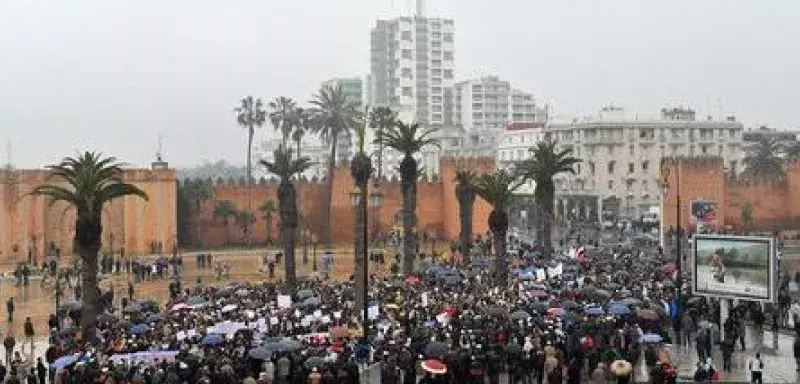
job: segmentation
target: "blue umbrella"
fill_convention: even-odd
[[[622,305],[613,305],[611,306],[610,306],[608,311],[610,315],[621,316],[632,314],[628,306]]]
[[[208,334],[203,338],[201,342],[203,346],[212,347],[219,346],[223,344],[225,339],[221,336],[223,335],[215,334]]]
[[[52,363],[51,366],[52,367],[56,369],[60,369],[66,367],[67,367],[75,363],[79,360],[79,356],[75,355],[68,355],[60,358],[59,358]]]
[[[131,333],[135,335],[139,335],[144,334],[150,332],[151,328],[148,325],[144,324],[136,324],[138,325],[134,325],[131,329]]]
[[[661,342],[662,338],[659,334],[649,333],[647,333],[640,337],[640,341],[646,343],[657,343]]]
[[[275,350],[268,349],[263,347],[259,347],[251,349],[248,354],[252,358],[258,360],[265,360],[269,358],[274,354]]]
[[[583,312],[587,315],[592,315],[599,316],[604,314],[605,313],[602,308],[598,307],[589,307]]]

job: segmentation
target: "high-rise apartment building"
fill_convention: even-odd
[[[548,116],[548,109],[546,105],[538,105],[532,94],[511,87],[510,82],[501,80],[496,76],[488,76],[480,78],[458,82],[455,86],[456,90],[455,103],[455,123],[462,126],[466,131],[489,129],[503,130],[508,124],[546,124]]]
[[[425,17],[419,4],[417,15],[412,17],[401,17],[389,20],[378,20],[371,32],[371,70],[369,96],[371,105],[392,107],[402,120],[417,122],[424,125],[439,126],[449,126],[454,124],[454,73],[455,67],[454,54],[454,23],[452,19]]]

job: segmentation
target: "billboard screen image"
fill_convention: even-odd
[[[693,239],[694,247],[694,269],[693,290],[695,294],[713,296],[769,301],[773,300],[774,262],[773,242],[771,238],[709,235],[695,235]]]
[[[694,228],[699,229],[716,227],[717,223],[717,209],[716,202],[709,200],[693,200],[691,203],[691,222]]]

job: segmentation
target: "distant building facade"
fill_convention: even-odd
[[[487,76],[481,78],[457,82],[456,87],[456,96],[455,103],[456,107],[455,122],[469,131],[488,129],[503,130],[508,124],[519,123],[536,123],[543,124],[547,122],[548,116],[547,106],[538,106],[533,94],[512,88],[509,81],[500,80],[497,76]]]

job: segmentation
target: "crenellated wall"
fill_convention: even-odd
[[[439,238],[455,239],[459,230],[458,204],[454,191],[455,185],[454,181],[456,167],[467,167],[478,173],[494,171],[494,161],[490,158],[459,159],[442,159],[440,165],[440,178],[435,181],[420,180],[417,190],[417,209],[418,227],[421,233],[435,232]],[[216,180],[212,182],[214,198],[203,204],[202,209],[189,220],[189,233],[196,234],[198,222],[201,226],[205,246],[219,246],[229,244],[244,244],[245,240],[243,230],[229,219],[227,227],[222,220],[213,218],[213,210],[219,201],[229,200],[240,210],[248,210],[248,192],[244,180]],[[337,168],[335,172],[332,211],[332,237],[336,243],[351,243],[354,238],[354,217],[349,195],[355,188],[349,168]],[[400,181],[393,179],[379,182],[384,197],[379,209],[370,208],[369,223],[369,234],[389,232],[398,223],[397,219],[402,208],[402,193]],[[326,181],[299,181],[297,185],[299,193],[301,213],[307,218],[309,232],[313,234],[322,234],[323,215],[321,201],[327,188]],[[266,222],[258,208],[266,200],[274,200],[277,207],[277,181],[261,179],[252,186],[252,211],[256,216],[251,239],[254,244],[266,243]],[[480,199],[476,199],[473,227],[473,234],[485,233],[488,229],[487,220],[491,207]],[[276,241],[278,233],[278,217],[275,213],[272,222],[272,237]]]
[[[682,158],[680,159],[665,159],[662,165],[661,179],[666,180],[669,186],[667,195],[664,199],[663,219],[665,228],[674,227],[676,222],[677,173],[680,172],[681,222],[685,228],[690,228],[690,202],[699,198],[717,201],[717,218],[720,228],[731,227],[739,230],[743,226],[742,214],[743,208],[748,205],[752,208],[753,228],[770,229],[776,226],[781,227],[800,219],[800,162],[790,160],[786,164],[786,180],[780,181],[735,179],[727,177],[721,158]]]
[[[2,204],[0,211],[0,262],[22,261],[27,259],[29,249],[35,249],[40,258],[51,243],[60,248],[63,254],[72,253],[72,239],[74,235],[75,212],[63,203],[51,204],[46,197],[28,195],[34,187],[44,184],[60,184],[55,180],[51,180],[46,170],[0,170],[0,200]],[[159,170],[131,169],[123,174],[124,181],[138,186],[149,195],[148,201],[135,197],[127,197],[116,200],[104,208],[102,216],[103,226],[102,249],[106,251],[113,247],[116,252],[124,245],[126,252],[141,253],[150,252],[153,242],[161,242],[164,250],[171,250],[175,241],[176,227],[176,188],[177,176],[175,170]]]

